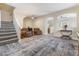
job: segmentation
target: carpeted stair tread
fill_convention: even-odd
[[[0,36],[4,36],[7,35],[5,36],[9,35],[13,35],[17,33],[15,32],[2,32],[1,31]]]
[[[13,22],[3,21],[1,21],[0,36],[0,45],[3,45],[16,42],[18,41],[18,39],[15,28],[13,24]]]
[[[18,39],[16,38],[12,38],[14,39],[6,40],[0,41],[0,46],[12,43],[18,42]]]
[[[17,38],[17,35],[10,35],[8,36],[2,36],[0,37],[0,41],[4,40],[8,40],[12,38]]]

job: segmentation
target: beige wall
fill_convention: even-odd
[[[12,21],[13,19],[13,13],[14,7],[8,5],[3,3],[0,3],[1,16],[1,21]]]
[[[50,28],[50,32],[53,33],[54,28],[53,24],[54,22],[53,21],[55,20],[51,19],[52,20],[48,19],[50,17],[39,17],[41,18],[37,18],[32,20],[33,19],[24,18],[23,21],[23,27],[26,27],[27,29],[28,26],[34,28],[40,28],[38,29],[42,30],[43,34],[48,34],[48,29],[49,25],[51,25]],[[53,23],[48,22],[51,21]]]
[[[79,5],[66,9],[52,13],[46,15],[40,16],[42,17],[38,17],[45,21],[43,22],[42,27],[43,25],[43,31],[45,31],[45,28],[44,27],[47,26],[43,24],[45,23],[47,17],[51,17],[50,16],[54,18],[54,24],[55,24],[59,22],[57,22],[57,17],[64,14],[72,13],[76,13],[77,15],[77,27],[73,30],[75,31],[79,31]],[[53,28],[54,28],[54,32],[55,32],[56,26],[54,25]],[[75,20],[75,19],[74,18],[74,20]]]
[[[23,21],[23,27],[26,27],[27,29],[28,26],[34,28],[40,28],[38,29],[42,30],[43,33],[45,33],[45,28],[44,30],[45,24],[44,18],[39,18],[35,19],[31,20],[33,19],[24,18]]]
[[[31,27],[32,29],[33,25],[33,20],[31,19],[23,19],[23,27],[27,27],[25,28]]]
[[[23,20],[25,16],[16,12],[16,10],[14,10],[13,16],[17,23],[20,28],[24,27],[23,26]]]
[[[43,20],[42,18],[38,18],[34,20],[33,27],[36,28],[40,28],[43,32],[43,23],[44,25]]]
[[[9,12],[5,11],[2,10],[1,13],[1,21],[12,21],[13,19],[13,14],[12,16]]]
[[[53,20],[54,24],[55,24],[58,22],[56,21],[58,16],[63,14],[70,13],[77,13],[77,28],[75,30],[79,31],[79,6],[75,6],[67,9],[66,9],[56,12],[45,15],[39,17],[33,21],[33,27],[38,27],[44,32],[42,33],[46,33],[46,25],[47,27],[46,23],[45,23],[48,17],[53,17],[55,19]],[[23,20],[25,16],[25,15],[20,14],[16,12],[15,11],[15,16],[17,21],[21,28],[22,26],[23,28]],[[53,28],[53,33],[55,30],[56,26],[54,25]],[[29,22],[28,26],[30,24],[31,25]],[[53,24],[52,23],[52,25],[53,25]]]

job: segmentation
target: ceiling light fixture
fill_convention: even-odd
[[[33,17],[32,15],[31,19],[35,19],[34,15]]]

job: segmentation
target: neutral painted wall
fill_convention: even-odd
[[[8,5],[3,3],[0,3],[0,7],[1,15],[1,21],[12,21],[13,19],[13,13],[14,7]]]
[[[32,29],[33,25],[33,20],[31,19],[23,19],[23,27],[27,27],[25,28],[31,27]]]
[[[46,15],[46,16],[50,15],[51,16],[52,15],[54,17],[58,17],[60,15],[70,13],[77,13],[77,28],[75,30],[79,31],[79,5],[66,9],[56,12]],[[56,18],[55,20],[57,20]]]
[[[75,30],[73,31],[79,31],[79,5],[77,6],[76,6],[66,9],[56,12],[45,15],[41,16],[40,18],[44,20],[44,22],[43,21],[44,28],[43,26],[44,30],[43,28],[44,32],[45,30],[44,31],[45,27],[44,29],[45,26],[47,25],[44,25],[44,23],[46,21],[47,20],[42,18],[50,17],[50,16],[54,18],[54,23],[53,29],[54,27],[54,32],[58,30],[56,30],[57,28],[57,26],[55,24],[56,24],[60,21],[57,21],[57,17],[64,14],[72,13],[76,13],[77,15],[77,27],[73,29]],[[75,19],[74,18],[74,20],[75,20]]]
[[[12,21],[13,19],[13,15],[10,14],[10,12],[2,10],[1,11],[1,21]]]
[[[77,28],[75,30],[79,31],[79,26],[78,28],[79,24],[79,6],[74,6],[76,7],[73,7],[66,9],[56,12],[49,14],[39,17],[38,18],[34,20],[33,25],[33,27],[39,27],[43,32],[45,34],[47,30],[46,29],[46,25],[47,27],[46,23],[45,23],[47,18],[51,16],[52,17],[54,18],[53,22],[54,20],[54,24],[58,23],[57,22],[57,17],[60,15],[68,13],[77,13]],[[16,12],[15,13],[15,17],[17,21],[17,22],[21,28],[22,26],[23,28],[23,17],[24,19],[25,15],[20,14]],[[53,33],[55,30],[56,26],[54,25],[52,28],[53,28]],[[53,24],[52,23],[52,25],[53,25]]]
[[[45,30],[47,29],[43,29],[46,27],[46,23],[45,25],[46,21],[44,21],[44,18],[39,18],[35,19],[31,20],[33,19],[24,18],[23,23],[23,27],[24,27],[28,28],[26,27],[38,28],[41,30],[42,30],[43,34],[45,34]]]
[[[28,28],[26,27],[38,28],[44,32],[44,28],[43,27],[45,26],[43,26],[45,22],[44,20],[43,22],[43,18],[32,19],[34,20],[25,18],[23,20],[23,27],[24,27]]]
[[[16,10],[14,10],[14,17],[16,21],[20,28],[24,27],[23,26],[23,20],[25,16],[21,14],[20,15],[17,11],[16,13]]]
[[[52,21],[53,22],[53,19],[49,20],[48,18],[50,17],[40,17],[42,18],[38,18],[34,20],[34,22],[33,27],[36,28],[40,28],[42,30],[43,34],[48,34],[48,29],[49,25],[51,25],[50,28],[50,33],[54,32],[53,31],[53,23],[52,24],[48,21]]]
[[[15,18],[15,16],[13,16],[13,23],[16,30],[17,35],[20,43],[21,40],[20,33],[21,33],[21,29],[17,22]]]

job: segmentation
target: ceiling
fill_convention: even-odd
[[[21,13],[19,14],[23,14],[27,16],[28,15],[41,15],[48,14],[49,13],[58,11],[64,9],[77,5],[77,3],[7,3],[10,5],[15,7],[16,12]]]

